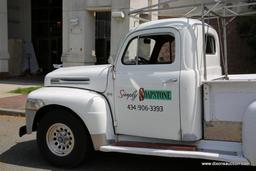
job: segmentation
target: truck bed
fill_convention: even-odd
[[[229,80],[223,80],[222,78],[209,81],[204,83],[204,101],[205,115],[204,119],[207,121],[224,121],[241,122],[243,118],[243,115],[249,104],[256,100],[256,74],[252,74],[248,75],[229,75]]]
[[[247,108],[252,102],[256,100],[256,74],[250,74],[248,75],[229,75],[229,80],[225,80],[222,78],[204,82],[203,88],[204,88],[204,125],[204,130],[206,138],[211,139],[215,139],[241,141],[241,130],[244,113],[246,112]]]

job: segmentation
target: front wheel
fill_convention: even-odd
[[[66,167],[73,167],[77,166],[87,157],[92,148],[90,137],[88,132],[79,119],[75,117],[70,113],[63,110],[48,112],[43,118],[40,122],[38,127],[37,134],[37,140],[38,146],[41,152],[46,159],[51,163],[57,166]]]

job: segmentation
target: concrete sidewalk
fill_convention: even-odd
[[[22,94],[10,93],[10,91],[15,90],[19,88],[24,88],[42,86],[44,82],[40,81],[36,81],[17,79],[9,79],[7,80],[0,80],[0,115],[9,115],[20,116],[24,116],[25,112],[25,107],[27,95]]]

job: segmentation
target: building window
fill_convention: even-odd
[[[211,55],[215,54],[216,52],[216,44],[215,39],[211,34],[210,36],[209,34],[205,36],[206,48],[206,54]]]
[[[108,59],[110,55],[110,47],[111,29],[111,12],[96,12],[95,35],[95,51],[97,60],[96,64],[106,64],[108,63]]]
[[[170,64],[174,62],[175,56],[175,39],[173,36],[169,35],[147,35],[149,36],[134,37],[136,38],[132,39],[126,49],[122,59],[123,64],[128,65],[139,65],[166,64]]]

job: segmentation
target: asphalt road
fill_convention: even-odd
[[[26,135],[22,138],[18,137],[18,130],[20,126],[24,125],[26,119],[22,117],[4,116],[0,115],[0,171],[17,171],[21,171],[62,170],[52,166],[42,158],[37,148],[37,145],[35,139],[35,134],[30,135]],[[157,157],[144,156],[123,154],[115,153],[105,153],[97,152],[89,160],[84,162],[80,167],[71,170],[80,171],[78,170],[98,171],[105,170],[103,171],[136,170],[158,170],[172,170],[175,168],[186,168],[190,167],[201,166],[201,160],[183,159],[177,159]]]

